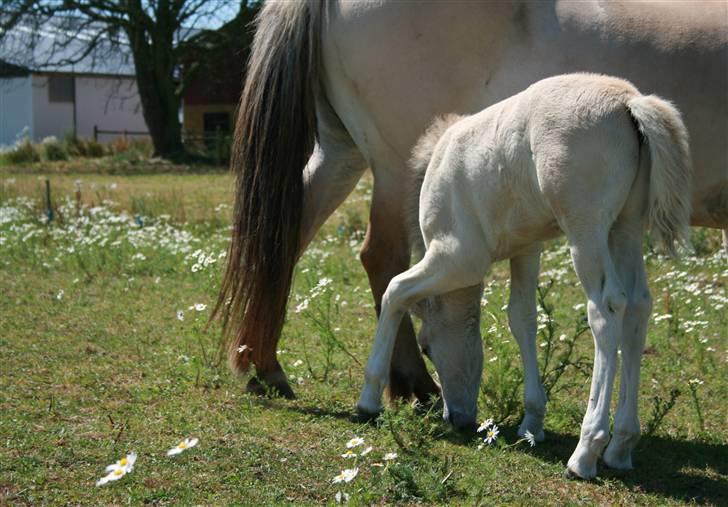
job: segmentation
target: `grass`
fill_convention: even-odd
[[[561,474],[575,445],[587,399],[592,343],[584,324],[583,298],[562,243],[553,243],[543,258],[539,346],[550,394],[546,424],[546,442],[531,448],[514,434],[521,415],[521,372],[516,343],[510,336],[503,307],[508,293],[507,265],[497,265],[487,279],[482,318],[486,362],[480,400],[481,417],[493,417],[502,430],[497,445],[479,450],[476,437],[455,433],[433,412],[423,415],[405,404],[390,408],[375,424],[358,423],[353,412],[376,322],[367,279],[357,257],[364,233],[371,185],[366,179],[327,223],[300,262],[278,356],[296,386],[298,400],[262,399],[243,394],[244,381],[231,375],[219,353],[219,328],[203,328],[215,296],[228,233],[231,178],[220,172],[198,174],[184,169],[158,174],[140,167],[125,174],[95,174],[87,167],[77,174],[61,162],[51,168],[0,174],[0,464],[0,505],[91,504],[334,504],[336,492],[347,493],[352,504],[634,504],[728,503],[727,375],[728,347],[728,274],[717,231],[696,231],[696,254],[675,262],[649,253],[647,261],[655,307],[644,358],[640,406],[643,431],[650,430],[635,450],[635,471],[622,475],[600,468],[600,478],[590,483],[565,480]],[[94,484],[108,465],[130,450],[140,454],[132,474],[98,489]],[[42,191],[46,177],[51,181],[57,219],[50,226],[43,223]],[[344,460],[345,443],[357,435],[374,449],[366,456]],[[200,445],[171,459],[165,452],[187,436],[199,436]],[[359,468],[358,474],[350,483],[331,483],[343,469]],[[383,461],[388,452],[398,453],[396,460]]]

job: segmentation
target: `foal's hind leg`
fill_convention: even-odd
[[[518,436],[524,436],[528,430],[538,442],[544,440],[543,424],[547,399],[540,378],[537,357],[536,341],[537,325],[537,311],[535,299],[538,281],[541,246],[539,243],[529,251],[510,259],[511,273],[511,284],[508,308],[508,315],[510,328],[519,345],[524,372],[524,399],[525,415],[518,431]]]
[[[304,171],[304,205],[302,218],[300,256],[308,245],[323,223],[351,192],[368,165],[336,118],[329,114],[321,116],[319,124],[319,142]],[[296,397],[276,356],[277,345],[265,351],[264,361],[255,365],[257,374],[248,381],[247,391],[256,394],[278,394],[287,398]]]
[[[595,356],[590,395],[587,410],[582,423],[580,439],[577,447],[568,462],[568,470],[579,477],[587,479],[595,477],[597,460],[609,439],[609,410],[617,359],[617,338],[622,331],[626,298],[609,252],[606,231],[599,231],[598,222],[583,223],[576,234],[568,234],[574,266],[588,299],[588,318],[595,344]]]
[[[613,436],[603,456],[605,464],[610,467],[623,470],[632,468],[631,452],[639,439],[640,429],[638,410],[640,363],[645,342],[646,331],[652,304],[647,282],[642,251],[642,223],[635,219],[632,224],[617,224],[610,237],[610,249],[623,286],[627,294],[627,303],[620,342],[621,357],[622,363],[619,399],[614,420]]]

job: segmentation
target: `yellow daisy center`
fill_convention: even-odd
[[[123,470],[121,469],[116,469],[114,472],[114,474],[118,476],[123,474]]]
[[[123,458],[119,461],[119,465],[124,466],[126,466],[128,462],[126,458]]]
[[[184,442],[180,442],[177,447],[181,449],[187,448],[186,447],[186,443]]]

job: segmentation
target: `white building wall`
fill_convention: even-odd
[[[32,137],[32,83],[31,76],[26,77],[6,78],[0,78],[0,147],[13,145],[25,128],[28,132],[28,135]]]
[[[111,77],[77,76],[76,81],[76,108],[77,136],[82,137],[92,137],[95,124],[100,130],[149,132],[143,117],[140,99],[137,88],[135,79],[126,77]],[[99,141],[106,142],[122,134],[99,135]],[[134,140],[140,136],[132,136]]]
[[[50,102],[49,97],[48,77],[43,75],[32,75],[33,117],[33,128],[32,139],[35,141],[40,141],[45,138],[51,136],[61,139],[68,133],[72,131],[74,126],[73,117],[73,102]]]

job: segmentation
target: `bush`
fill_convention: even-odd
[[[49,137],[44,139],[40,145],[40,150],[45,160],[50,161],[68,160],[68,155],[65,146],[54,137]]]
[[[40,161],[40,155],[36,146],[32,144],[28,138],[24,138],[8,151],[2,155],[3,159],[12,164],[17,164],[30,163]]]

